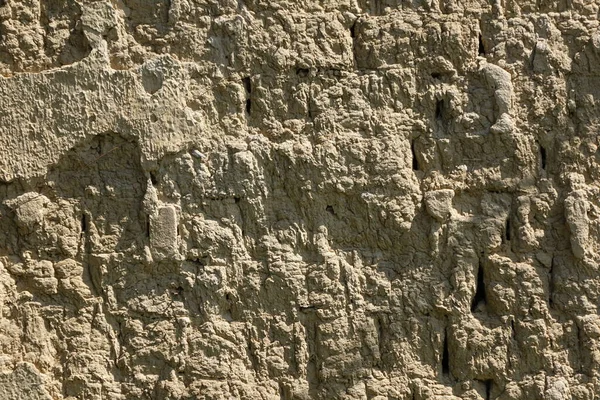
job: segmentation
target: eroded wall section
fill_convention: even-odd
[[[600,235],[600,99],[600,3],[586,0],[151,0],[2,0],[0,10],[0,399],[414,399],[565,399],[592,400],[600,397]]]

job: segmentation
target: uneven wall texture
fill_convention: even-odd
[[[591,0],[1,0],[0,7],[0,399],[374,399],[512,399],[591,400],[600,398],[600,1]]]

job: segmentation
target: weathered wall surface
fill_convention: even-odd
[[[600,149],[600,2],[589,0],[1,0],[0,5],[0,376],[1,399],[552,399],[590,400],[600,398]]]

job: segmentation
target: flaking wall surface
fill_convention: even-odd
[[[598,0],[22,0],[1,0],[0,9],[0,399],[27,399],[320,399],[425,400],[432,399],[591,400],[600,398],[600,53],[599,4]]]

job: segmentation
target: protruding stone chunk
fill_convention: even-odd
[[[33,192],[28,192],[12,200],[7,201],[6,204],[15,211],[17,225],[22,233],[30,233],[38,230],[41,226],[44,218],[48,211],[48,205],[50,201],[46,196]]]
[[[571,245],[574,256],[579,259],[583,259],[585,255],[585,251],[589,238],[589,224],[587,214],[589,207],[585,194],[582,190],[578,190],[569,194],[565,200],[565,215],[571,234]]]
[[[488,63],[484,63],[481,68],[484,77],[487,82],[489,88],[494,91],[494,98],[497,111],[496,120],[490,129],[491,133],[502,134],[506,134],[511,133],[514,129],[514,122],[511,116],[513,97],[513,88],[511,74],[498,66]]]
[[[159,208],[155,214],[150,217],[150,241],[153,257],[158,260],[173,257],[177,254],[178,244],[178,218],[176,209],[172,206],[164,206]]]
[[[451,214],[452,206],[452,202],[454,195],[454,191],[450,189],[442,189],[440,190],[432,191],[425,193],[425,203],[427,212],[438,221],[443,222],[447,220]]]

